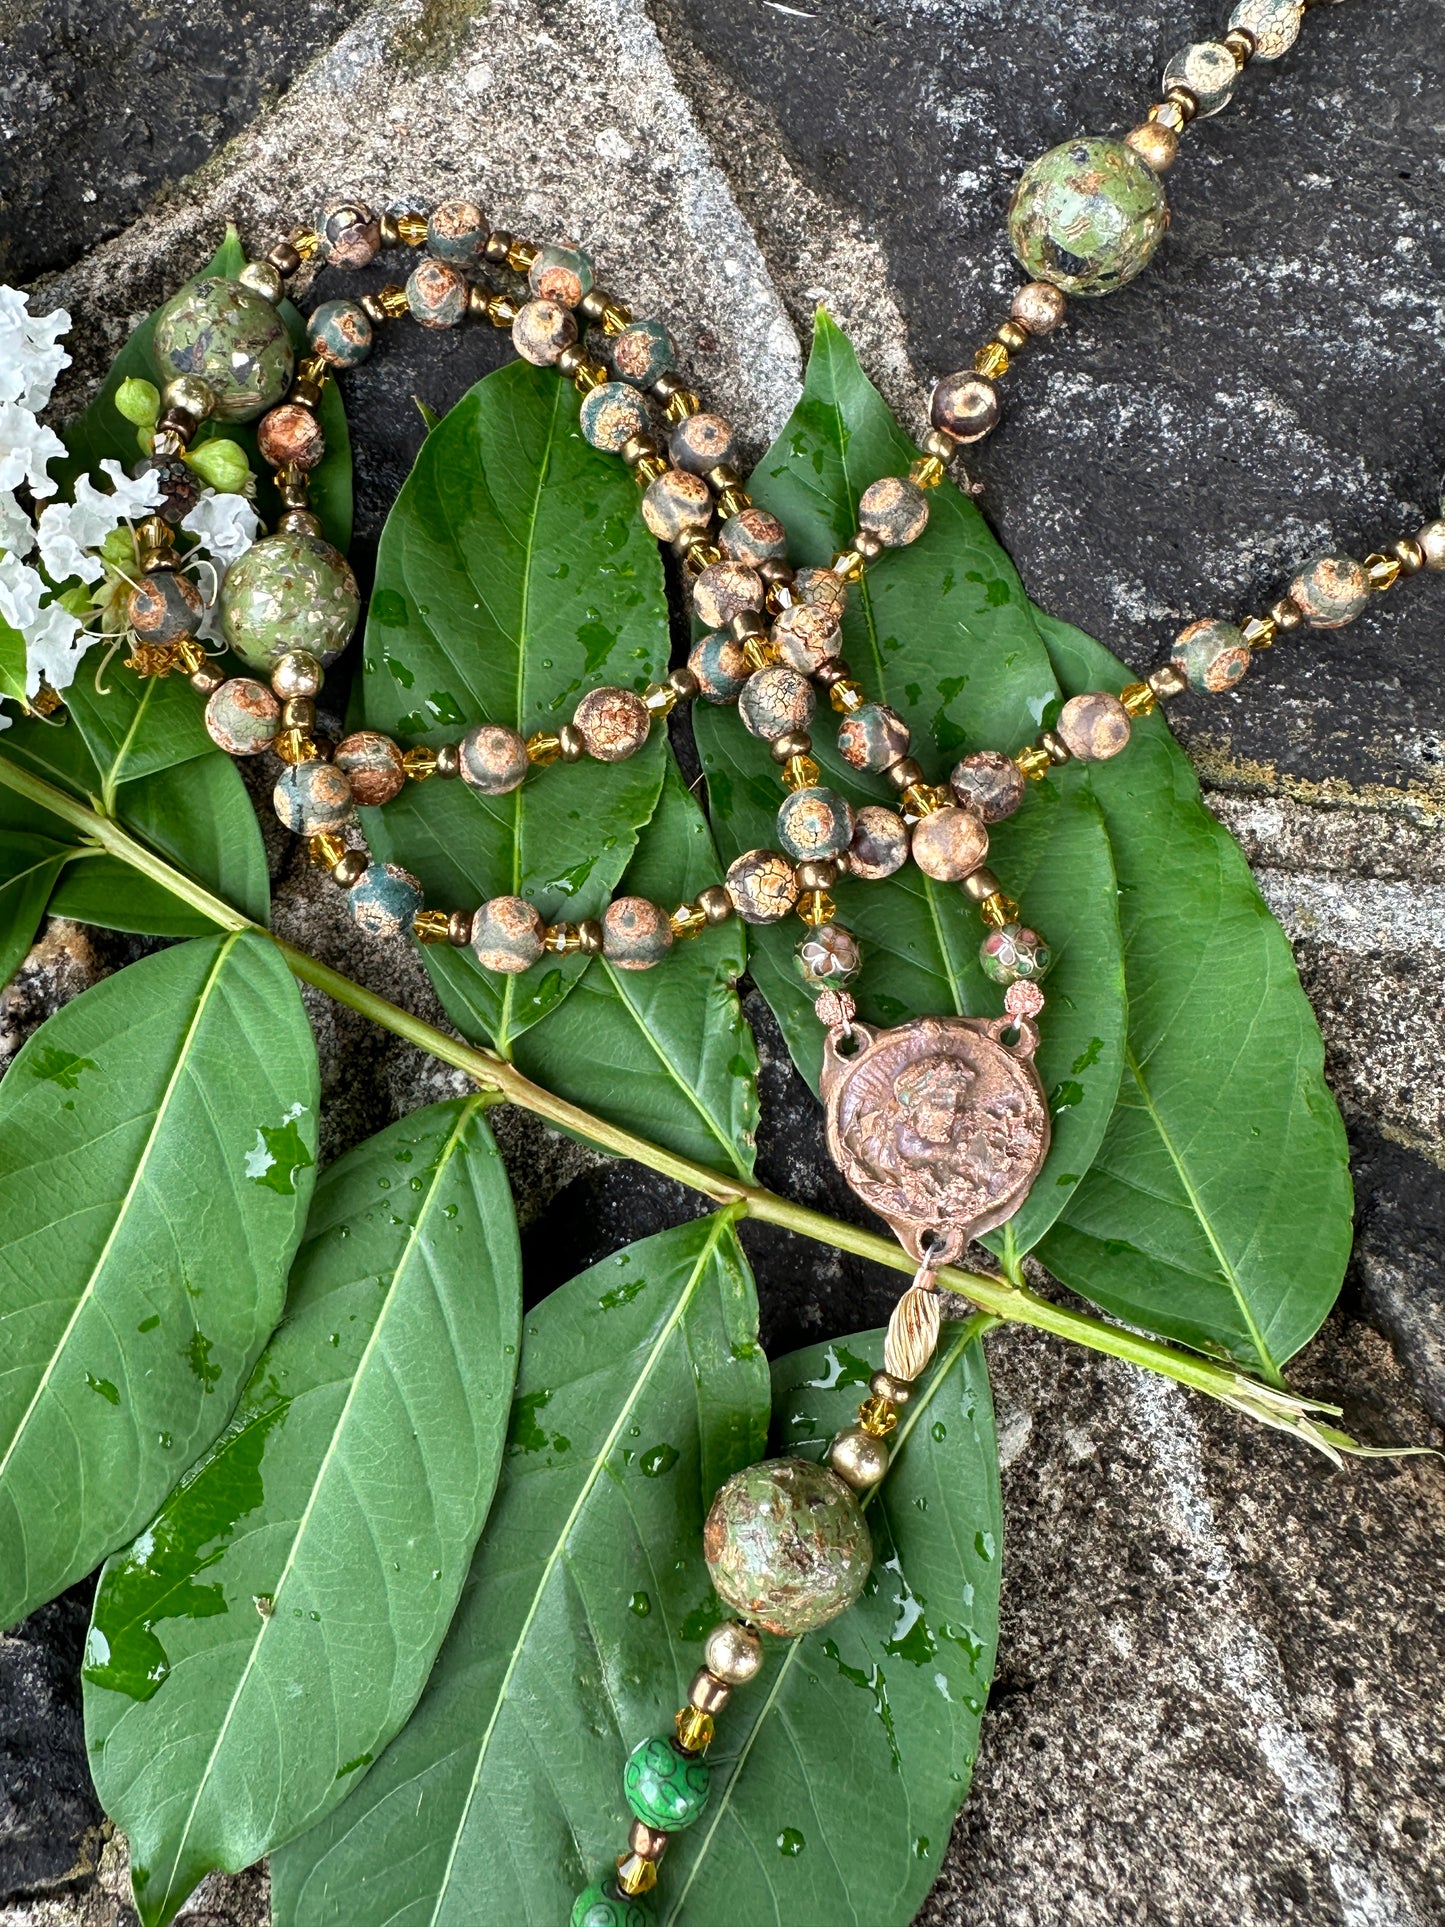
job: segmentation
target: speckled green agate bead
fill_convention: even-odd
[[[1234,625],[1219,619],[1207,619],[1188,624],[1175,638],[1171,655],[1172,665],[1184,675],[1191,690],[1197,693],[1223,693],[1237,684],[1250,667],[1251,652],[1242,632]]]
[[[841,856],[851,844],[854,827],[853,811],[847,800],[835,791],[824,787],[805,787],[791,792],[780,806],[777,817],[777,834],[784,852],[796,862],[825,861]]]
[[[640,1904],[600,1883],[594,1883],[578,1896],[571,1913],[569,1927],[649,1927],[649,1915]]]
[[[353,632],[361,605],[355,577],[344,556],[318,536],[281,531],[256,542],[228,569],[219,601],[227,645],[251,668],[265,672],[290,651],[306,650],[327,667],[337,659]]]
[[[844,718],[838,729],[837,740],[840,754],[855,769],[877,773],[887,769],[909,753],[911,733],[905,720],[891,707],[875,703],[865,703]]]
[[[368,357],[374,344],[374,330],[370,319],[359,303],[344,299],[336,299],[320,304],[312,313],[307,324],[309,345],[331,367],[355,367]]]
[[[395,864],[372,862],[349,891],[347,902],[352,919],[363,933],[376,938],[390,938],[410,932],[414,918],[424,905],[424,891],[416,878]]]
[[[814,1630],[848,1609],[861,1593],[873,1558],[868,1527],[853,1492],[828,1468],[797,1458],[779,1458],[750,1465],[729,1478],[719,1490],[704,1526],[704,1552],[718,1596],[750,1623],[788,1638]]]
[[[688,665],[698,682],[700,695],[709,702],[720,704],[736,701],[753,673],[740,643],[728,631],[719,631],[703,637],[694,647],[688,658]]]
[[[645,898],[630,896],[613,899],[602,918],[604,957],[623,971],[650,969],[664,960],[674,940],[669,918],[660,907]]]
[[[623,381],[601,383],[583,397],[580,413],[582,432],[592,446],[606,452],[617,453],[629,440],[649,433],[651,421],[646,403],[636,390]]]
[[[670,1833],[685,1830],[699,1818],[707,1802],[711,1773],[703,1759],[685,1753],[674,1741],[662,1735],[643,1741],[629,1756],[624,1769],[624,1793],[632,1813],[647,1825]]]
[[[284,769],[273,790],[273,806],[282,825],[297,835],[308,837],[339,828],[351,820],[354,813],[352,793],[346,774],[331,763],[319,760],[290,766]]]
[[[1009,213],[1009,230],[1014,253],[1027,272],[1070,293],[1086,296],[1104,295],[1126,284],[1146,266],[1168,226],[1168,210],[1160,179],[1138,153],[1121,140],[1085,136],[1056,146],[1030,164],[1018,184]]]
[[[1368,603],[1371,591],[1368,575],[1360,562],[1344,554],[1326,553],[1312,558],[1290,585],[1289,596],[1298,605],[1310,627],[1327,629],[1345,626],[1360,615]]]
[[[187,284],[159,310],[152,335],[152,360],[161,386],[187,374],[204,380],[214,397],[214,413],[224,421],[250,420],[281,399],[291,384],[295,356],[285,326],[275,307],[260,294],[227,277],[210,274]]]
[[[464,267],[475,264],[485,252],[489,231],[485,214],[479,206],[463,199],[448,199],[441,202],[431,211],[428,221],[427,246],[434,256],[453,265]]]
[[[645,319],[630,323],[611,341],[610,350],[613,367],[620,378],[639,387],[648,387],[675,367],[676,346],[667,328],[660,322]]]
[[[204,714],[205,727],[212,740],[227,753],[234,756],[250,756],[263,752],[274,740],[279,727],[280,704],[271,690],[264,684],[251,678],[237,677],[222,683],[209,697]]]

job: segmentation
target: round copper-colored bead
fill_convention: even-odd
[[[804,891],[820,891],[829,889],[836,882],[838,874],[838,864],[831,860],[808,860],[797,865],[796,875],[799,887]]]
[[[646,741],[650,730],[651,716],[643,699],[634,692],[616,687],[602,687],[589,692],[579,703],[573,719],[588,752],[594,759],[609,763],[624,760],[638,751]]]
[[[695,899],[697,907],[702,911],[710,925],[716,926],[728,921],[734,913],[732,901],[726,889],[720,885],[712,885],[701,890]]]
[[[586,752],[587,746],[581,731],[573,724],[562,724],[557,731],[560,759],[567,762],[580,761]]]
[[[257,427],[258,446],[263,459],[273,468],[292,465],[303,470],[313,469],[324,457],[326,445],[323,430],[313,411],[297,403],[285,402],[269,410],[261,419]]]
[[[1010,315],[1034,336],[1048,336],[1065,317],[1067,299],[1063,291],[1049,283],[1034,280],[1017,290],[1010,305]]]
[[[944,430],[961,443],[968,444],[981,440],[995,428],[1001,416],[1001,405],[997,389],[991,380],[968,371],[961,371],[942,377],[932,393],[931,414],[933,425]]]
[[[390,738],[379,732],[364,730],[349,735],[338,744],[333,759],[337,767],[344,771],[350,780],[353,798],[359,804],[370,807],[381,806],[396,796],[405,785],[406,776],[400,749]]]
[[[891,786],[901,793],[924,780],[924,773],[920,764],[913,758],[907,757],[890,766],[884,773],[886,779]]]
[[[707,1668],[716,1677],[732,1686],[748,1684],[758,1674],[764,1657],[762,1643],[758,1635],[738,1620],[723,1621],[711,1629],[705,1642],[704,1655]]]
[[[318,658],[308,651],[296,650],[284,655],[275,663],[271,673],[271,686],[276,695],[283,700],[304,696],[315,696],[321,688],[324,678],[324,669]]]
[[[1284,596],[1269,607],[1268,614],[1275,624],[1278,631],[1285,632],[1293,631],[1304,624],[1304,613],[1296,602],[1289,596]]]
[[[913,828],[911,849],[914,860],[925,874],[938,881],[960,882],[981,864],[988,851],[988,832],[980,817],[957,806],[939,810],[919,819]]]
[[[839,682],[851,680],[852,672],[848,663],[842,657],[836,657],[823,663],[816,673],[815,679],[820,687],[826,692]]]
[[[461,773],[461,761],[459,744],[449,743],[437,746],[436,755],[435,775],[440,779],[449,780],[459,777]]]
[[[712,1674],[708,1668],[703,1667],[693,1676],[688,1695],[689,1703],[702,1712],[715,1715],[725,1707],[731,1696],[732,1689],[729,1683]]]
[[[1135,126],[1124,136],[1125,144],[1136,152],[1156,174],[1166,172],[1178,158],[1179,135],[1156,120]]]
[[[1128,744],[1131,728],[1129,715],[1117,697],[1106,692],[1095,691],[1075,696],[1065,703],[1058,719],[1057,732],[1070,753],[1083,762],[1107,760],[1121,752]]]

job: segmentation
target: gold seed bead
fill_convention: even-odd
[[[610,337],[622,333],[632,322],[632,312],[623,304],[616,302],[609,302],[604,308],[600,319],[604,333]]]
[[[695,900],[698,908],[702,910],[709,924],[715,926],[727,922],[735,912],[726,888],[718,885],[704,887]]]
[[[452,947],[467,948],[470,944],[474,919],[473,913],[462,910],[454,910],[449,914],[447,940]]]
[[[1031,338],[1028,329],[1016,320],[1010,318],[1000,323],[995,332],[997,340],[1003,344],[1006,349],[1016,352],[1024,348]]]
[[[693,938],[700,934],[708,925],[707,913],[694,903],[685,903],[678,906],[670,915],[669,922],[675,938],[685,940]]]
[[[1007,348],[1002,341],[996,339],[991,341],[977,351],[973,362],[977,373],[988,378],[997,379],[1006,373],[1010,363],[1010,356]]]
[[[523,273],[529,270],[539,251],[538,246],[518,237],[513,237],[507,250],[506,257],[507,265],[516,272]]]
[[[677,692],[670,685],[654,683],[647,686],[643,693],[643,699],[650,713],[664,717],[668,715],[674,707],[678,699]]]
[[[403,753],[402,764],[406,777],[415,782],[424,782],[435,774],[437,766],[437,752],[429,746],[416,746]]]
[[[778,645],[766,636],[753,636],[743,643],[743,656],[751,669],[760,670],[777,663],[781,660],[781,651]]]
[[[829,701],[834,710],[841,714],[850,714],[865,702],[865,692],[858,682],[850,678],[833,684],[829,691]]]
[[[836,915],[836,905],[830,894],[822,889],[802,893],[797,905],[797,914],[807,925],[818,926],[832,922]]]
[[[311,837],[308,842],[308,853],[310,860],[316,867],[330,871],[347,852],[346,840],[332,832],[321,832]]]
[[[781,774],[781,779],[785,787],[790,791],[817,786],[821,773],[819,765],[810,755],[800,755],[789,759]]]
[[[1395,585],[1401,574],[1401,563],[1398,556],[1374,552],[1364,558],[1364,567],[1372,588],[1379,593],[1383,593]]]
[[[300,258],[302,262],[309,262],[317,258],[322,246],[322,238],[318,232],[313,229],[303,227],[292,230],[288,237],[289,244]]]
[[[658,1872],[658,1862],[633,1853],[618,1857],[617,1886],[621,1892],[631,1898],[649,1891],[655,1886]]]
[[[831,571],[851,583],[861,581],[864,572],[865,564],[863,556],[854,548],[834,555],[830,565]]]
[[[1412,576],[1420,571],[1424,564],[1424,553],[1420,544],[1415,538],[1407,536],[1398,540],[1391,545],[1391,553],[1399,560],[1402,574],[1406,576]]]
[[[859,1409],[859,1422],[863,1430],[876,1439],[886,1437],[896,1428],[898,1421],[898,1411],[892,1400],[885,1396],[875,1394],[864,1400]]]
[[[664,411],[665,417],[669,422],[678,423],[700,412],[702,406],[700,397],[696,393],[681,387],[668,395]]]
[[[752,497],[741,487],[730,486],[722,491],[718,497],[718,512],[726,519],[742,512],[752,506]]]
[[[911,465],[908,472],[909,478],[917,486],[924,489],[930,489],[939,485],[946,475],[946,465],[935,454],[918,457]]]
[[[1251,617],[1241,626],[1241,633],[1247,645],[1252,649],[1261,649],[1269,647],[1275,639],[1278,626],[1272,616],[1267,615],[1262,617],[1256,616]]]
[[[1120,702],[1132,719],[1145,716],[1153,711],[1157,703],[1156,695],[1147,682],[1135,682],[1126,686],[1120,693]]]
[[[1186,126],[1198,113],[1198,100],[1191,90],[1181,86],[1176,86],[1169,89],[1166,94],[1166,103],[1175,106],[1181,115]]]
[[[713,1739],[715,1728],[712,1715],[690,1705],[679,1710],[675,1716],[675,1726],[679,1745],[685,1752],[696,1754],[705,1751]]]
[[[426,215],[415,212],[406,212],[395,217],[395,227],[399,241],[408,246],[417,247],[423,245],[427,238],[429,224]]]
[[[1254,35],[1245,29],[1235,28],[1224,34],[1222,44],[1230,51],[1238,69],[1242,70],[1254,53],[1256,44]]]
[[[649,455],[643,457],[636,465],[634,473],[641,484],[646,485],[659,479],[669,472],[669,463],[659,455]]]
[[[520,311],[518,304],[507,294],[494,294],[483,298],[482,307],[488,321],[497,328],[510,328]]]
[[[425,909],[415,915],[413,921],[413,933],[417,940],[425,944],[437,944],[451,942],[451,914],[444,911],[433,909]]]
[[[1274,620],[1278,633],[1288,633],[1302,626],[1304,622],[1304,613],[1292,597],[1285,596],[1272,605],[1267,613]]]
[[[350,889],[358,882],[369,866],[369,859],[365,849],[348,849],[331,871],[332,878],[342,889]]]
[[[525,741],[528,760],[536,766],[545,766],[556,762],[562,755],[562,742],[555,732],[541,731],[535,733]]]
[[[686,553],[684,564],[689,574],[698,575],[706,568],[723,559],[721,550],[716,546],[704,540],[698,539],[691,543]]]
[[[273,747],[280,758],[288,764],[295,765],[318,760],[321,754],[320,745],[305,729],[291,728],[282,731],[275,740]]]
[[[547,926],[543,939],[544,949],[559,954],[569,954],[581,949],[581,940],[577,926],[565,922]]]
[[[999,928],[1018,919],[1020,907],[1017,902],[1002,892],[996,892],[985,900],[979,907],[982,920],[991,928]]]

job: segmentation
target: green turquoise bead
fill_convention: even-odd
[[[1146,266],[1168,226],[1168,208],[1159,178],[1143,159],[1122,140],[1086,137],[1060,144],[1031,163],[1020,180],[1009,211],[1009,232],[1015,256],[1029,274],[1079,296],[1104,295],[1126,284]]]
[[[697,679],[701,696],[710,703],[723,704],[736,701],[753,673],[740,642],[726,631],[718,631],[705,636],[695,645],[688,659],[688,666]]]
[[[424,905],[424,891],[416,878],[395,864],[372,862],[348,892],[347,905],[354,923],[367,935],[380,938],[394,937],[409,932],[414,918]]]
[[[284,769],[273,790],[273,804],[278,818],[287,829],[300,836],[308,837],[340,828],[352,819],[354,809],[351,788],[346,774],[330,762],[315,761],[291,766]]]
[[[204,379],[214,397],[215,414],[225,421],[252,420],[282,398],[289,388],[294,370],[294,352],[277,308],[261,295],[228,277],[211,274],[186,284],[157,314],[152,340],[152,359],[161,388],[181,375]]]
[[[484,255],[489,234],[488,224],[481,207],[462,199],[449,199],[438,204],[429,215],[427,245],[433,256],[463,268],[474,264]]]
[[[374,344],[373,323],[359,303],[344,298],[323,302],[312,313],[308,322],[308,340],[312,351],[333,367],[355,367],[368,357]]]
[[[1222,693],[1236,685],[1250,667],[1251,651],[1240,629],[1224,620],[1210,619],[1191,623],[1175,637],[1171,659],[1172,665],[1185,676],[1190,688],[1197,693]]]
[[[599,1882],[589,1886],[575,1901],[570,1918],[570,1927],[649,1927],[649,1918],[643,1907],[634,1900],[616,1893]]]
[[[754,1463],[731,1476],[719,1490],[704,1526],[704,1552],[718,1596],[748,1621],[779,1636],[792,1637],[815,1630],[850,1607],[861,1593],[873,1558],[869,1529],[854,1493],[828,1467],[793,1457]],[[819,935],[838,926],[822,926]]]
[[[226,643],[251,668],[268,672],[281,657],[295,650],[309,651],[327,667],[337,659],[353,632],[361,608],[356,579],[345,557],[319,537],[283,531],[257,541],[228,569],[219,599]]]
[[[795,862],[824,861],[841,856],[850,846],[854,829],[853,810],[843,796],[823,786],[797,789],[785,799],[778,812],[777,831],[781,847]]]
[[[676,346],[668,330],[659,321],[641,320],[629,324],[611,342],[611,356],[614,368],[621,378],[640,387],[648,387],[676,366]]]
[[[615,453],[621,450],[629,440],[648,433],[651,425],[647,405],[634,389],[625,382],[605,382],[592,389],[582,400],[580,415],[583,434],[591,445],[603,451]]]
[[[668,1737],[658,1736],[643,1741],[629,1756],[624,1771],[624,1794],[634,1815],[649,1826],[668,1832],[680,1831],[695,1823],[707,1803],[710,1775],[705,1761],[687,1754]]]
[[[989,932],[980,945],[980,962],[985,975],[993,982],[1006,986],[1022,979],[1037,980],[1047,974],[1053,960],[1050,946],[1035,931],[1016,923],[1010,923]]]

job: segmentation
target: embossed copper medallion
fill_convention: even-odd
[[[830,1150],[852,1189],[890,1224],[908,1252],[922,1261],[924,1233],[956,1233],[960,1243],[1002,1224],[1020,1207],[1047,1154],[1050,1134],[1047,1100],[1032,1063],[1039,1032],[1030,1017],[1021,1013],[996,1019],[924,1018],[887,1031],[845,1021],[829,1029],[820,1081]]]

